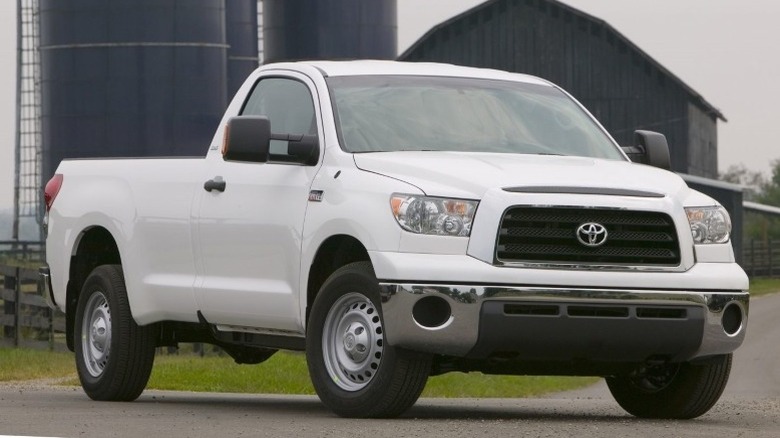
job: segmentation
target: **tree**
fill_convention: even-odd
[[[780,159],[772,161],[772,175],[771,179],[763,182],[761,193],[756,197],[757,202],[764,204],[780,207]]]
[[[780,207],[780,159],[772,161],[772,176],[768,179],[760,172],[750,170],[743,164],[729,166],[727,170],[719,176],[721,180],[744,186],[743,196],[744,200],[772,206]],[[763,241],[771,239],[780,239],[780,217],[766,213],[746,212],[743,218],[743,240],[748,241],[753,239]]]
[[[744,187],[743,194],[743,199],[749,201],[755,201],[760,194],[767,182],[766,178],[761,172],[748,169],[743,163],[736,165],[731,165],[727,168],[726,172],[719,175],[719,179],[727,182],[740,185]]]

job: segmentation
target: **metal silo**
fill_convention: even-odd
[[[263,0],[263,22],[264,56],[265,62],[301,59],[342,59],[357,58],[394,59],[397,54],[397,0]]]
[[[226,70],[227,50],[225,23],[225,0],[40,0],[43,159],[42,178],[46,182],[62,158],[89,157],[203,155],[226,106],[227,76]]]
[[[225,0],[226,37],[229,47],[227,57],[227,72],[228,76],[227,91],[228,100],[232,97],[250,73],[258,67],[258,40],[257,36],[258,28],[258,0]]]

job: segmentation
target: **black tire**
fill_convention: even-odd
[[[709,359],[700,363],[682,363],[642,368],[630,374],[610,377],[606,379],[609,388],[613,396],[620,406],[632,415],[643,418],[668,419],[691,419],[704,414],[718,401],[728,381],[733,355],[727,354]]]
[[[358,262],[344,266],[333,273],[324,283],[315,299],[307,326],[306,355],[310,376],[316,391],[323,403],[337,415],[355,418],[386,418],[398,416],[414,404],[425,386],[431,367],[431,355],[400,349],[383,342],[383,320],[379,297],[379,287],[370,263]]]
[[[85,282],[80,295],[76,312],[74,332],[76,366],[81,384],[86,394],[93,400],[110,401],[131,401],[136,399],[146,387],[153,365],[157,333],[157,325],[138,327],[131,314],[121,265],[103,265],[94,269]]]

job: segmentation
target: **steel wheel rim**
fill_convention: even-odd
[[[646,393],[655,393],[663,390],[669,386],[674,380],[678,373],[680,368],[679,364],[666,364],[668,365],[653,366],[640,368],[639,370],[630,374],[629,378],[633,386]]]
[[[100,377],[103,373],[108,363],[110,355],[112,323],[110,309],[107,298],[104,293],[100,291],[96,291],[90,297],[85,307],[81,338],[83,362],[87,370],[92,377]]]
[[[343,390],[353,392],[363,389],[374,377],[380,365],[383,352],[383,329],[379,313],[371,301],[361,293],[349,293],[339,298],[328,311],[323,328],[322,347],[325,366],[333,382]]]

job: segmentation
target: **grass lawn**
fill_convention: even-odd
[[[751,279],[750,284],[750,292],[752,296],[759,296],[774,293],[780,292],[780,279],[776,278],[761,278],[757,279]]]
[[[157,355],[155,365],[147,388],[152,389],[209,392],[261,393],[272,394],[314,394],[303,354],[280,352],[264,363],[257,365],[236,365],[230,357],[211,356],[201,357],[188,354],[178,355]],[[565,377],[488,376],[478,373],[450,373],[445,375],[430,377],[422,397],[525,397],[582,387],[595,382],[597,378]],[[0,382],[52,378],[64,378],[65,385],[78,385],[73,355],[69,353],[57,353],[18,349],[0,349]]]
[[[229,392],[294,394],[315,394],[309,378],[303,354],[282,352],[260,365],[237,365],[228,357],[157,356],[149,387],[157,389]],[[596,382],[596,378],[503,376],[489,376],[478,373],[450,373],[445,375],[430,377],[422,397],[522,397],[581,387]]]
[[[62,378],[75,375],[75,365],[72,353],[59,353],[24,349],[0,348],[0,382],[8,381],[31,380],[57,378]]]

